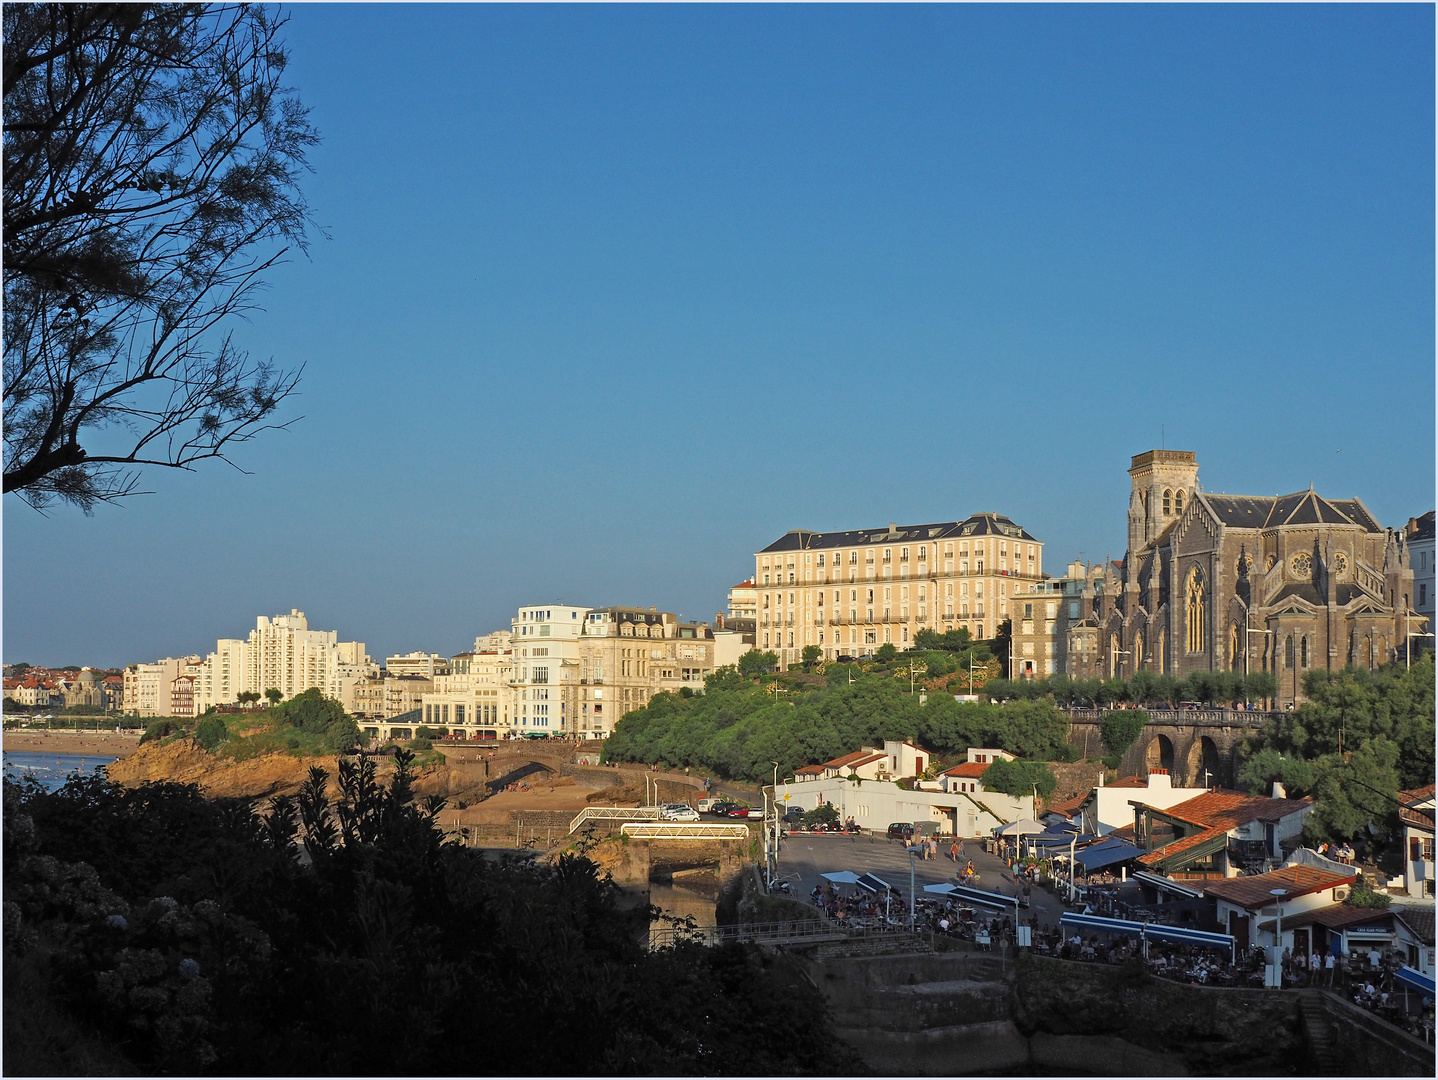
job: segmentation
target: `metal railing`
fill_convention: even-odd
[[[568,832],[572,834],[586,822],[616,822],[653,821],[659,818],[661,807],[635,807],[631,808],[613,807],[586,807],[575,816],[570,823]]]
[[[706,840],[747,839],[750,834],[748,826],[739,824],[667,822],[631,822],[621,825],[621,835],[636,839]]]

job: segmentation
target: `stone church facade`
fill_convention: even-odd
[[[1097,583],[1091,617],[1098,630],[1098,652],[1105,676],[1126,677],[1140,669],[1182,677],[1195,670],[1269,670],[1277,676],[1279,702],[1302,701],[1302,673],[1309,668],[1376,667],[1401,657],[1409,631],[1423,632],[1426,620],[1413,609],[1413,575],[1403,532],[1382,527],[1359,499],[1329,500],[1311,490],[1275,497],[1208,494],[1200,489],[1195,452],[1152,450],[1132,458],[1127,550],[1124,560]]]

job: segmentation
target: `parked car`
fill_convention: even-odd
[[[750,813],[750,808],[746,806],[734,806],[728,810],[726,816],[733,818],[748,818]]]
[[[660,811],[660,821],[677,822],[700,822],[700,814],[691,807],[685,805],[673,808],[666,807]]]
[[[898,839],[907,841],[914,835],[914,826],[910,823],[897,822],[889,824],[886,835],[888,839]]]
[[[796,807],[790,807],[784,814],[782,819],[786,822],[791,823],[799,821],[804,817],[805,812],[802,808]]]
[[[749,807],[747,811],[747,817],[752,820],[763,820],[767,814],[762,807]]]

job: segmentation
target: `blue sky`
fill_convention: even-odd
[[[457,653],[526,603],[643,604],[710,619],[759,549],[790,528],[839,529],[1005,512],[1045,542],[1045,568],[1123,553],[1128,456],[1159,445],[1197,451],[1206,490],[1268,495],[1306,487],[1363,501],[1388,525],[1434,506],[1434,12],[1431,6],[559,7],[324,5],[290,9],[291,77],[324,137],[304,189],[328,237],[274,274],[261,311],[235,335],[253,354],[307,367],[293,427],[238,451],[246,476],[222,466],[145,478],[156,493],[86,517],[62,509],[45,518],[4,499],[4,660],[118,665],[198,651],[292,606],[381,656],[414,648]]]

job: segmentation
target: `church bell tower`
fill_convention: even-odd
[[[1132,485],[1128,519],[1128,548],[1130,552],[1137,552],[1153,541],[1170,524],[1178,518],[1198,488],[1196,453],[1189,451],[1150,450],[1133,457],[1129,472]]]

